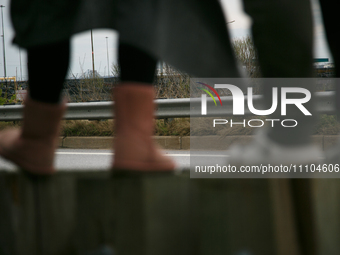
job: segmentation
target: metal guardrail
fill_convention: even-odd
[[[160,99],[154,100],[157,106],[156,117],[161,119],[168,118],[172,118],[197,117],[201,116],[201,98],[185,98],[183,99]],[[78,120],[87,119],[91,120],[100,119],[109,119],[114,118],[112,111],[115,102],[91,102],[89,103],[69,103],[67,112],[63,119],[70,120]],[[319,113],[324,114],[335,114],[335,92],[331,91],[332,92],[318,92],[314,94],[316,101],[316,108]],[[8,105],[6,106],[0,106],[0,121],[13,121],[22,120],[22,115],[23,105]],[[233,103],[231,95],[226,97],[222,97],[223,104],[226,105],[229,110],[226,112],[224,107],[222,112],[220,107],[213,107],[211,116],[217,116],[232,115],[232,107]],[[254,105],[264,100],[262,95],[253,96]],[[245,114],[250,114],[246,102],[247,98],[245,95]],[[213,100],[209,98],[207,101],[208,105],[213,104]]]

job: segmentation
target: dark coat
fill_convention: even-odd
[[[120,41],[136,46],[151,54],[158,59],[165,61],[179,69],[200,77],[238,77],[238,73],[224,17],[219,2],[215,0],[70,0],[12,0],[11,7],[12,22],[16,33],[14,42],[22,47],[27,48],[64,40],[79,32],[96,28],[112,28],[119,32]]]

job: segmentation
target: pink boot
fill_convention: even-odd
[[[55,172],[55,170],[53,166],[55,150],[57,146],[61,120],[66,109],[66,104],[51,104],[39,102],[28,98],[25,102],[23,126],[21,129],[11,129],[0,132],[0,156],[12,162],[21,168],[33,174],[51,174]]]
[[[114,143],[114,161],[113,166],[114,170],[158,171],[170,171],[174,170],[175,166],[174,162],[169,158],[165,156],[154,142],[152,138],[154,130],[154,116],[155,106],[153,101],[155,95],[153,86],[140,84],[131,82],[122,84],[114,90],[115,102],[116,135]]]

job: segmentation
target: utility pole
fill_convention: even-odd
[[[107,75],[109,78],[109,60],[108,45],[108,37],[106,37],[106,41],[107,51],[107,66],[108,70],[107,68],[108,72]]]
[[[21,55],[21,49],[19,46],[19,54],[20,68],[20,81],[22,81],[22,70]]]
[[[2,26],[2,30],[3,52],[3,57],[4,71],[4,75],[5,81],[7,76],[6,71],[6,64],[5,49],[5,39],[4,28],[3,13],[3,8],[6,6],[0,5],[1,11]]]
[[[95,78],[95,73],[94,58],[94,53],[93,38],[93,32],[91,28],[91,41],[92,55],[92,66],[93,74],[93,78]]]
[[[3,56],[4,72],[5,86],[6,88],[5,95],[7,95],[7,81],[6,77],[7,77],[6,69],[6,65],[5,48],[5,38],[4,29],[3,12],[3,8],[5,7],[4,5],[0,5],[1,9],[2,28],[3,50]],[[1,94],[0,96],[2,96]]]

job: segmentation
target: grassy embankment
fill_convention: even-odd
[[[61,136],[114,136],[114,120],[96,121],[80,120],[82,121],[63,121]],[[173,121],[155,120],[155,135],[162,136],[190,136],[190,118],[180,118],[171,120]],[[337,121],[335,116],[322,115],[318,124],[316,125],[314,135],[336,135],[340,133],[340,125]],[[251,135],[258,128],[243,127],[239,125],[231,128],[224,125],[216,126],[214,135],[230,136],[233,135]],[[207,118],[203,121],[202,121],[200,126],[196,126],[192,131],[192,135],[212,135],[210,129],[212,122],[211,118]],[[19,127],[22,122],[0,122],[0,130],[10,127]],[[234,117],[233,120],[237,121]]]

